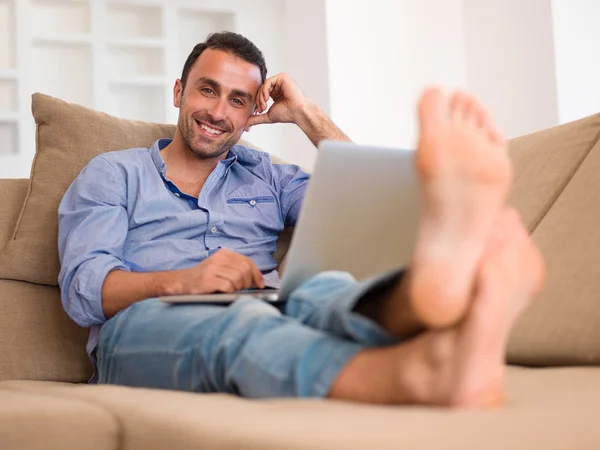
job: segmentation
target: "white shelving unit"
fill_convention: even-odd
[[[31,114],[31,93],[41,92],[121,117],[149,121],[175,123],[178,114],[172,105],[172,91],[174,80],[179,76],[185,59],[195,44],[204,40],[209,33],[224,30],[236,31],[236,9],[233,1],[172,0],[0,0],[0,177],[26,177],[35,149],[35,127]]]

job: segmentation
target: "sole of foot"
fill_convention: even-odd
[[[505,142],[491,122],[489,115],[474,97],[458,91],[448,98],[438,89],[428,89],[423,95],[419,104],[420,135],[416,157],[416,163],[421,185],[421,212],[419,233],[410,269],[409,298],[416,317],[427,327],[442,328],[455,324],[463,317],[472,297],[475,275],[493,224],[502,209],[511,183],[512,169]]]

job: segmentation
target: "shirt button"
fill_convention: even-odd
[[[250,200],[249,203],[251,206],[255,206],[257,202],[255,201],[257,200],[252,199],[254,200]]]
[[[217,231],[217,227],[213,227],[211,230],[212,233],[216,233]]]
[[[176,192],[175,191],[175,196],[180,197],[180,194]]]

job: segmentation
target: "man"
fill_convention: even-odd
[[[267,79],[263,55],[249,40],[232,33],[219,33],[195,47],[174,87],[174,105],[181,110],[174,139],[157,141],[151,148],[108,153],[93,159],[69,188],[59,208],[60,283],[64,307],[77,324],[92,327],[87,350],[97,361],[98,382],[205,392],[228,392],[250,397],[296,396],[333,398],[376,403],[403,404],[409,403],[485,407],[502,402],[505,342],[513,322],[541,287],[544,264],[515,213],[503,206],[512,174],[505,145],[484,109],[470,96],[457,92],[448,99],[437,89],[426,90],[419,103],[420,135],[416,157],[422,192],[420,231],[411,265],[405,271],[359,283],[344,273],[324,273],[310,280],[295,291],[281,308],[247,297],[227,307],[206,305],[167,306],[155,298],[161,295],[202,293],[278,285],[278,276],[272,255],[279,231],[297,219],[308,176],[292,165],[272,165],[267,154],[235,145],[244,130],[263,123],[291,122],[297,124],[315,145],[323,139],[348,139],[283,73]],[[269,96],[275,103],[267,110]]]

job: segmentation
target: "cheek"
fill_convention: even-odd
[[[233,126],[237,129],[244,128],[250,116],[247,111],[241,111],[237,110],[230,116]]]

